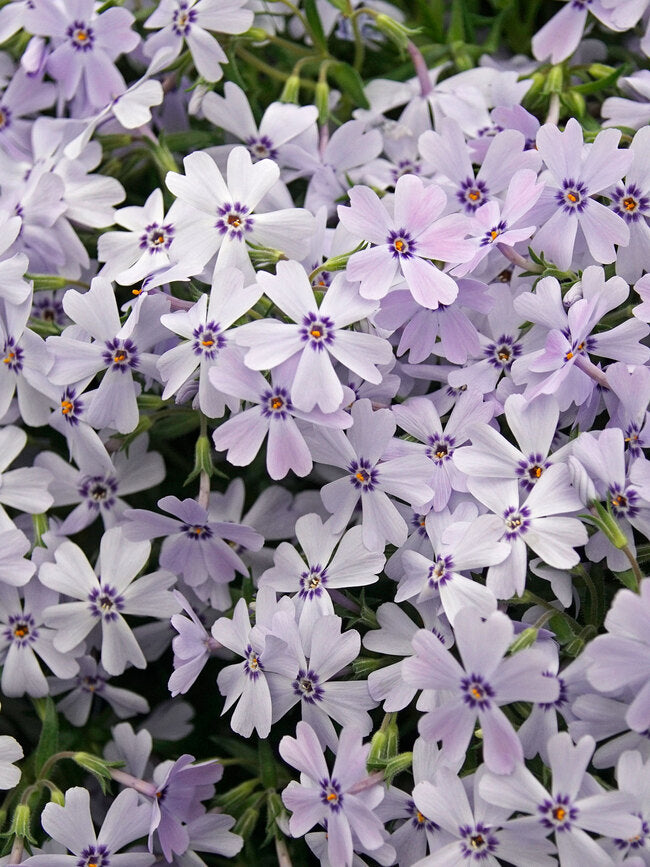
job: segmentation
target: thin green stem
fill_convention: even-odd
[[[636,585],[634,589],[637,594],[640,593],[640,585],[644,578],[644,576],[635,557],[628,544],[621,549],[629,561],[635,579]]]

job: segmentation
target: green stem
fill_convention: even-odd
[[[621,549],[629,561],[632,569],[636,584],[634,589],[637,594],[640,593],[640,585],[644,578],[643,574],[636,559],[628,545],[626,545]]]
[[[236,53],[244,61],[273,79],[284,82],[288,79],[289,74],[280,70],[276,69],[260,59],[239,44],[236,47]]]
[[[44,778],[48,777],[50,771],[59,760],[71,758],[76,754],[72,751],[62,751],[52,755],[43,765],[40,772],[41,777]]]

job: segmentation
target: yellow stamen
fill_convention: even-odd
[[[88,36],[86,32],[82,30],[77,30],[76,35],[75,33],[77,41],[81,42],[85,42],[88,38]]]
[[[570,360],[573,356],[574,354],[570,351],[566,353],[565,360]]]
[[[477,687],[472,687],[471,692],[474,698],[479,699],[483,698],[483,693],[481,689]]]
[[[10,351],[4,359],[3,358],[3,363],[8,364],[9,364],[13,361],[15,357],[15,353]]]
[[[280,410],[283,407],[284,403],[282,399],[278,397],[272,399],[271,404],[272,409],[276,410]]]
[[[327,796],[327,800],[330,801],[334,801],[338,800],[338,796],[337,794],[332,792],[333,793],[328,794]]]
[[[72,402],[68,400],[61,400],[61,410],[62,414],[66,415],[71,412],[75,408]]]
[[[562,807],[558,807],[553,811],[553,815],[556,820],[561,821],[566,817],[566,811]]]
[[[365,481],[365,477],[364,473],[360,472],[357,472],[355,475],[356,478],[361,482]]]
[[[212,346],[214,343],[214,341],[212,340],[203,340],[205,341],[201,341],[202,345],[208,347]]]
[[[493,242],[496,238],[501,233],[497,230],[492,229],[490,233],[491,239]]]
[[[402,252],[404,248],[404,243],[401,239],[397,239],[394,243],[394,247],[398,252]]]
[[[138,296],[140,293],[141,295],[142,290],[137,288],[131,290],[133,295]]]
[[[417,821],[421,824],[425,822],[426,820],[425,816],[419,811],[416,811],[416,817]]]
[[[125,361],[127,357],[126,352],[122,351],[120,351],[115,354],[113,358],[114,362],[119,363]]]
[[[480,197],[480,192],[477,190],[473,190],[468,193],[468,198],[474,201],[478,200]]]
[[[315,338],[319,338],[322,336],[322,332],[317,328],[315,328],[310,331],[310,335],[314,337]]]
[[[629,197],[623,200],[623,204],[624,208],[628,211],[633,211],[637,207],[637,203],[635,199],[631,197]]]
[[[20,638],[24,637],[29,634],[29,630],[26,626],[22,625],[17,627],[14,631],[15,636]]]
[[[534,466],[531,470],[531,474],[535,476],[536,478],[540,478],[542,473],[542,469],[538,466]]]
[[[227,220],[228,224],[236,228],[240,226],[242,221],[240,217],[236,215],[230,215]]]
[[[570,192],[569,191],[566,195],[568,200],[573,203],[577,202],[578,201],[578,197],[574,194]]]

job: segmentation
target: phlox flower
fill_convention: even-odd
[[[338,206],[339,219],[353,236],[370,242],[374,246],[351,255],[345,272],[349,279],[361,281],[359,291],[363,298],[382,299],[390,290],[398,275],[402,276],[415,300],[423,307],[435,309],[441,304],[449,305],[456,299],[458,288],[454,280],[429,260],[434,259],[455,264],[469,260],[477,250],[474,242],[464,240],[468,232],[466,219],[459,215],[441,216],[448,199],[441,188],[434,184],[427,187],[415,175],[403,175],[396,184],[393,215],[370,188],[356,185],[349,191],[350,207]]]
[[[178,604],[168,589],[176,580],[173,574],[161,570],[137,578],[149,558],[150,546],[147,542],[134,543],[127,540],[119,528],[113,528],[103,535],[100,547],[100,574],[96,574],[81,549],[72,542],[63,542],[54,553],[55,563],[43,563],[38,576],[43,584],[77,600],[49,606],[44,614],[46,623],[58,630],[54,640],[56,649],[64,653],[70,651],[88,636],[97,626],[101,626],[101,664],[110,675],[120,675],[129,663],[139,668],[146,668],[146,661],[141,648],[123,615],[149,616],[163,619],[178,611]]]
[[[72,867],[76,865],[109,864],[115,867],[150,867],[154,862],[154,855],[132,852],[117,854],[119,850],[147,833],[150,808],[145,804],[139,804],[137,792],[128,789],[119,793],[110,806],[99,833],[95,833],[90,811],[90,796],[87,789],[76,787],[66,790],[64,807],[51,801],[46,805],[41,816],[41,824],[48,835],[65,846],[72,855],[39,854],[28,858],[21,863],[34,867]]]
[[[246,0],[162,0],[143,26],[149,29],[156,29],[160,32],[147,38],[144,51],[150,57],[165,46],[173,50],[172,59],[179,55],[186,42],[198,73],[209,82],[219,81],[223,75],[221,64],[228,62],[227,56],[211,32],[234,34],[243,33],[253,24],[253,12],[246,7]]]
[[[650,147],[650,128],[644,127],[636,133],[629,147],[634,156],[632,163],[626,174],[624,181],[609,192],[612,210],[626,221],[630,232],[630,241],[628,245],[619,247],[616,260],[616,273],[629,283],[635,283],[647,269],[647,265],[650,258],[650,227],[648,223],[650,216],[650,169],[646,156]]]
[[[22,758],[24,754],[21,746],[12,736],[2,735],[0,738],[0,789],[12,789],[19,784],[21,776],[21,770],[15,767],[13,763]]]
[[[366,760],[371,744],[362,745],[360,732],[350,725],[341,731],[336,758],[330,775],[317,735],[306,722],[298,722],[295,738],[287,736],[282,738],[279,749],[283,760],[301,772],[301,784],[293,781],[282,791],[282,801],[291,810],[290,829],[294,837],[301,837],[317,823],[326,824],[328,835],[327,851],[330,862],[338,867],[353,867],[353,832],[369,852],[382,846],[386,840],[383,824],[374,811],[384,798],[384,788],[367,777]]]
[[[346,327],[365,318],[375,309],[375,304],[359,296],[355,288],[341,275],[337,275],[329,286],[321,303],[318,307],[305,269],[297,262],[279,262],[274,276],[261,271],[257,276],[258,284],[277,307],[294,321],[291,325],[268,319],[253,322],[238,328],[234,336],[236,343],[247,348],[244,362],[248,367],[259,370],[272,369],[291,358],[298,361],[290,392],[292,404],[305,413],[317,406],[324,413],[336,412],[343,400],[343,388],[334,371],[332,357],[367,381],[378,384],[383,377],[375,365],[388,364],[392,359],[392,348],[387,341],[373,334],[347,330]]]
[[[43,471],[33,467],[22,467],[11,470],[6,469],[18,456],[27,444],[27,435],[25,431],[13,425],[7,425],[0,430],[0,529],[4,531],[17,529],[5,511],[4,506],[32,514],[39,514],[48,510],[53,504],[53,497],[48,489],[53,477],[47,470]],[[7,552],[7,557],[17,554],[22,548],[22,541],[16,536],[6,536]],[[24,575],[24,568],[19,568],[18,575]],[[15,580],[8,583],[17,583]]]
[[[471,607],[461,609],[455,618],[454,631],[462,666],[434,635],[422,629],[413,638],[414,657],[406,660],[403,667],[404,679],[414,687],[439,690],[440,702],[420,719],[419,732],[427,740],[442,741],[444,749],[451,762],[461,758],[465,753],[478,719],[483,735],[483,755],[487,766],[497,774],[509,774],[523,758],[522,744],[500,706],[515,701],[553,701],[558,698],[559,687],[556,681],[543,675],[546,656],[533,648],[524,649],[512,656],[504,658],[514,636],[514,626],[506,615],[496,610],[484,619],[478,610]],[[436,812],[422,811],[436,819]]]
[[[625,98],[617,96],[609,97],[604,101],[600,111],[604,119],[602,127],[624,126],[637,130],[645,126],[650,120],[650,69],[641,69],[628,76],[621,77],[617,82],[619,90],[629,98]]]

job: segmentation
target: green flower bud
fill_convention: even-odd
[[[235,813],[242,809],[251,795],[259,787],[260,781],[257,777],[243,782],[226,792],[219,795],[217,799],[217,804],[226,812],[230,814]]]
[[[234,833],[240,835],[242,838],[247,839],[251,836],[257,824],[259,817],[259,810],[249,806],[243,813],[237,821],[233,830]]]
[[[329,86],[326,81],[320,80],[316,83],[315,90],[315,104],[319,112],[318,121],[320,125],[326,124],[329,116],[329,95],[330,91]]]
[[[36,842],[31,833],[31,809],[25,804],[19,804],[14,811],[9,832],[9,836],[13,836],[22,838],[34,843]]]
[[[292,73],[286,81],[282,92],[280,96],[280,102],[298,104],[299,100],[300,82],[300,77]]]
[[[550,68],[546,76],[543,88],[544,94],[561,93],[564,86],[564,69],[562,65],[555,65]]]
[[[511,644],[509,648],[509,653],[513,654],[523,649],[528,648],[534,645],[537,639],[539,631],[537,628],[530,627],[523,630],[515,639]]]

